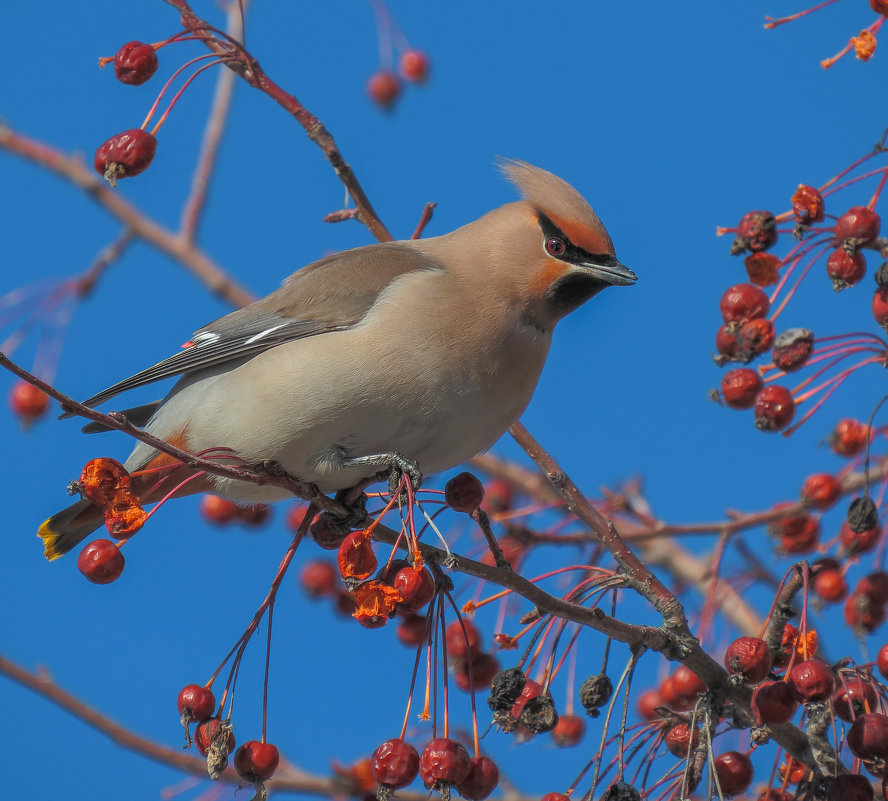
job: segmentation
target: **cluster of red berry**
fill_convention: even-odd
[[[399,69],[400,76],[390,69],[381,69],[375,73],[368,79],[366,89],[371,100],[386,110],[391,109],[401,94],[402,88],[402,80],[411,83],[423,83],[427,80],[429,73],[429,59],[421,50],[409,49],[402,53],[400,60]]]
[[[718,233],[735,233],[731,254],[749,253],[744,260],[749,282],[729,287],[719,301],[723,323],[716,336],[717,364],[733,362],[748,363],[771,351],[771,363],[758,368],[736,368],[727,372],[721,382],[721,396],[730,408],[753,409],[759,430],[793,432],[856,370],[871,364],[885,364],[888,359],[888,342],[874,334],[855,332],[816,339],[808,328],[791,328],[778,334],[774,324],[812,266],[825,256],[825,270],[836,292],[857,285],[866,273],[866,249],[888,257],[888,240],[880,237],[881,219],[874,209],[888,178],[888,167],[884,166],[838,183],[870,159],[886,152],[883,143],[819,189],[801,184],[792,198],[792,210],[779,215],[766,211],[747,212],[735,228],[720,228]],[[879,176],[877,188],[867,206],[853,206],[827,224],[824,198],[865,178]],[[872,302],[873,316],[882,327],[888,326],[888,268],[884,265],[875,272],[877,285]],[[783,259],[768,251],[778,242],[780,234],[792,231],[797,242]],[[775,382],[808,366],[816,370],[792,390]],[[817,398],[811,409],[791,428],[798,405]],[[864,357],[854,365],[827,376],[845,360],[855,356]],[[781,232],[779,224],[793,221],[794,227]],[[762,288],[776,285],[770,296]]]

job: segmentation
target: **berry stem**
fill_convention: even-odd
[[[266,741],[268,703],[267,702],[268,696],[269,672],[271,647],[273,624],[273,617],[274,605],[270,604],[268,611],[266,651],[263,690],[262,713],[262,722],[261,741],[264,745]]]
[[[177,102],[188,87],[201,73],[210,68],[223,63],[228,59],[220,58],[204,65],[199,68],[189,77],[178,91],[170,102],[166,110],[152,129],[151,133],[154,137],[163,124]],[[207,56],[200,56],[200,60]]]
[[[467,669],[470,692],[470,699],[472,719],[473,742],[474,752],[476,758],[480,756],[479,734],[477,716],[476,701],[472,661],[470,658],[467,663]],[[460,624],[466,644],[468,650],[469,642],[468,635],[463,620],[462,616],[452,596],[448,591],[444,593],[454,611]]]
[[[811,13],[826,7],[838,1],[839,0],[827,0],[819,4],[792,15],[776,19],[766,16],[767,22],[763,25],[767,29],[771,29],[783,24],[790,22],[803,17]]]
[[[786,294],[783,300],[778,307],[769,318],[772,323],[774,323],[787,304],[788,302],[812,267],[829,248],[831,244],[826,244],[810,259],[793,285]],[[792,270],[788,270],[786,278]],[[776,290],[774,294],[776,298]],[[800,263],[797,260],[796,264]]]
[[[157,109],[164,95],[176,78],[185,70],[190,66],[200,61],[208,59],[215,58],[215,54],[210,53],[192,59],[181,66],[174,72],[161,89],[157,96],[140,128],[146,130],[149,123]]]
[[[409,718],[418,672],[421,655],[424,647],[428,647],[431,642],[431,628],[433,618],[431,612],[437,602],[437,596],[431,603],[426,615],[425,620],[424,635],[422,640],[417,647],[408,695],[404,718],[400,735],[402,741],[406,735]]]

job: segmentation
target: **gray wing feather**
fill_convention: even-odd
[[[280,288],[263,299],[222,317],[194,333],[190,346],[161,362],[117,383],[83,402],[87,406],[94,407],[123,392],[157,381],[236,360],[242,360],[289,341],[349,328],[361,321],[386,287],[401,275],[417,270],[434,270],[442,268],[407,242],[372,245],[336,254],[309,265],[290,276]]]

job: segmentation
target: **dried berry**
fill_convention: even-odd
[[[852,722],[856,717],[878,708],[878,691],[867,675],[854,675],[839,684],[832,698],[834,711],[841,719],[847,722]]]
[[[558,723],[559,717],[553,699],[549,694],[541,694],[527,700],[522,709],[519,720],[522,725],[535,735],[553,730]]]
[[[464,691],[479,690],[490,685],[491,680],[500,670],[499,660],[494,656],[486,653],[480,653],[467,660],[459,660],[454,667],[454,676],[457,686]]]
[[[814,349],[814,336],[812,331],[802,328],[793,328],[785,331],[776,337],[773,350],[773,359],[775,366],[786,372],[792,372],[801,368],[807,361]]]
[[[754,284],[761,287],[770,286],[776,284],[779,278],[779,269],[782,263],[780,259],[774,254],[762,252],[755,252],[746,256],[745,265],[749,280]]]
[[[851,726],[847,735],[847,744],[852,753],[860,759],[870,760],[888,757],[888,717],[880,713],[865,713],[857,718]]]
[[[491,692],[487,702],[491,711],[510,711],[522,692],[527,682],[526,676],[520,668],[512,667],[501,671],[495,675],[491,683]]]
[[[772,321],[762,318],[758,318],[742,323],[737,333],[737,341],[738,347],[737,358],[744,362],[749,362],[772,348],[775,341],[775,329]]]
[[[349,531],[335,525],[332,520],[328,515],[322,513],[316,517],[310,526],[309,533],[316,544],[320,547],[326,550],[337,550],[348,535]]]
[[[117,79],[126,84],[133,85],[141,85],[151,78],[158,68],[158,60],[154,46],[137,41],[131,41],[120,47],[113,59],[114,68]]]
[[[822,195],[818,189],[800,183],[791,200],[794,214],[799,224],[807,226],[824,220],[824,205]]]
[[[623,781],[617,780],[605,792],[600,801],[641,801],[641,794],[635,787]]]
[[[613,685],[607,674],[601,673],[587,677],[582,684],[579,691],[579,701],[590,717],[597,717],[599,708],[609,701],[613,692]]]
[[[129,129],[106,140],[96,151],[94,158],[94,168],[114,187],[118,179],[138,175],[150,165],[156,152],[156,138],[150,133],[141,129]]]
[[[445,801],[449,801],[449,791],[451,786],[459,786],[468,776],[472,767],[472,760],[465,748],[461,743],[448,738],[438,738],[427,744],[421,753],[419,763],[419,773],[426,787],[434,789],[444,797]]]
[[[680,758],[684,758],[688,756],[689,751],[696,749],[699,743],[699,731],[696,726],[692,727],[685,723],[679,723],[668,730],[665,739],[665,743],[668,750],[675,756]]]
[[[748,250],[755,252],[766,250],[776,243],[778,236],[775,216],[770,211],[751,211],[744,215],[737,227],[737,234],[730,251],[733,256]]]
[[[796,664],[789,673],[788,680],[789,685],[801,702],[807,703],[825,700],[831,696],[835,688],[835,677],[831,668],[824,662],[818,659],[809,659]]]
[[[847,518],[848,524],[852,531],[856,533],[860,533],[875,528],[878,524],[878,510],[873,500],[867,496],[863,496],[853,499],[848,509]]]
[[[725,653],[724,663],[729,672],[740,676],[745,684],[756,684],[764,679],[769,673],[771,666],[771,656],[767,645],[761,638],[742,636],[731,643]]]

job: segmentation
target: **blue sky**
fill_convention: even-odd
[[[749,413],[728,412],[707,400],[721,376],[710,359],[722,290],[743,279],[742,261],[728,257],[729,240],[713,234],[754,207],[785,211],[797,183],[821,184],[873,146],[886,122],[878,113],[884,53],[867,65],[848,58],[827,72],[818,65],[873,19],[867,4],[845,2],[775,31],[762,30],[762,18],[800,11],[802,2],[644,4],[552,1],[548,3],[392,3],[391,9],[410,41],[433,60],[430,83],[409,89],[393,113],[384,115],[366,99],[363,84],[379,63],[372,11],[367,3],[256,3],[248,19],[247,45],[269,74],[325,122],[389,229],[406,239],[427,200],[439,203],[427,234],[444,233],[516,197],[492,165],[497,155],[524,159],[563,176],[588,198],[608,227],[620,259],[640,276],[636,287],[609,290],[563,321],[525,424],[589,493],[640,475],[656,515],[673,522],[718,519],[727,508],[755,510],[795,496],[807,472],[841,466],[822,442],[839,416],[866,417],[884,390],[876,368],[852,380],[792,439],[756,433]],[[206,678],[249,620],[288,541],[281,509],[262,531],[211,529],[200,520],[194,499],[171,505],[130,545],[124,579],[105,588],[86,584],[71,558],[46,564],[33,531],[66,500],[64,487],[94,455],[125,457],[131,445],[121,436],[84,438],[76,422],[47,419],[23,435],[11,415],[0,415],[6,457],[0,465],[7,500],[0,588],[2,653],[30,667],[44,666],[61,685],[134,730],[170,746],[179,743],[174,699],[181,685]],[[358,223],[324,224],[322,217],[343,205],[343,191],[324,158],[271,100],[240,84],[201,230],[201,244],[258,295],[272,291],[289,272],[328,253],[371,241]],[[130,39],[157,41],[177,31],[176,14],[163,3],[35,4],[13,0],[4,4],[6,69],[0,80],[0,116],[16,130],[88,158],[105,137],[139,124],[160,82],[127,88],[94,63]],[[298,765],[323,774],[331,757],[348,763],[397,733],[412,656],[395,644],[393,630],[363,631],[321,605],[307,605],[290,579],[278,604],[269,735]],[[116,263],[70,321],[57,374],[58,388],[82,398],[172,353],[197,328],[229,310],[186,272],[141,243]],[[0,729],[8,795],[26,798],[118,796],[155,800],[178,774],[131,755],[20,688],[0,678],[5,723]],[[119,224],[58,178],[0,151],[0,182],[4,187],[0,291],[80,273],[119,232]],[[120,193],[165,224],[174,225],[187,190],[214,81],[206,75],[185,96],[160,134],[158,156],[145,175],[122,183]],[[875,329],[869,313],[871,281],[837,296],[823,274],[811,278],[781,321],[826,333]],[[564,788],[592,751],[555,752],[546,742],[517,747],[502,736],[486,741],[514,783],[532,795]],[[259,691],[260,646],[245,668],[243,699]],[[197,45],[161,51],[161,75],[167,76]],[[244,731],[258,728],[257,705],[246,700]],[[580,654],[596,665],[600,643],[590,636]],[[26,366],[34,361],[35,337],[15,354]],[[507,438],[494,452],[522,458]],[[195,10],[221,24],[215,3]],[[871,184],[847,204],[869,200]],[[648,678],[660,668],[649,656]]]

